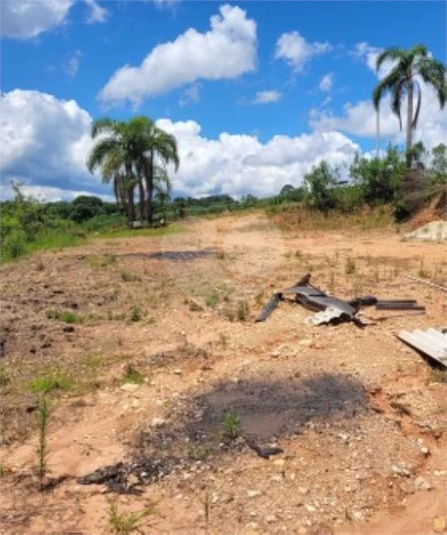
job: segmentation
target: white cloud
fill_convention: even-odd
[[[282,96],[281,92],[277,90],[265,90],[257,93],[256,96],[253,101],[254,104],[262,104],[275,102],[279,101]]]
[[[359,136],[372,138],[376,137],[376,113],[371,101],[361,101],[355,104],[345,104],[343,116],[336,116],[328,113],[315,110],[311,110],[310,124],[316,131],[327,132],[338,130]],[[433,90],[420,81],[422,88],[422,104],[417,128],[414,134],[414,141],[422,140],[428,149],[444,141],[447,130],[447,117],[446,110],[440,110],[436,96]],[[391,111],[389,97],[385,97],[380,107],[380,130],[381,138],[396,143],[403,143],[405,139],[405,131],[400,132],[398,119]],[[404,99],[402,108],[403,124],[405,130],[406,102]]]
[[[76,76],[79,69],[80,63],[81,52],[78,50],[76,50],[73,55],[68,61],[64,67],[65,72],[71,77],[73,78]]]
[[[70,191],[108,192],[108,188],[102,185],[99,177],[93,176],[87,171],[85,163],[87,155],[92,146],[90,135],[92,117],[73,100],[68,101],[58,100],[54,96],[36,91],[15,90],[1,95],[0,102],[0,168],[3,184],[7,184],[12,179],[24,181],[28,187],[53,188]]]
[[[208,139],[202,136],[200,125],[194,121],[179,122],[175,123],[168,119],[157,120],[158,126],[175,135],[178,141],[180,161],[180,167],[177,174],[172,174],[175,192],[188,196],[199,196],[222,193],[238,196],[251,193],[261,197],[278,193],[283,185],[288,183],[299,185],[310,168],[324,158],[331,164],[338,165],[351,162],[359,147],[344,135],[336,132],[326,133],[313,133],[296,137],[276,136],[263,145],[256,137],[250,135],[221,133],[218,139]]]
[[[331,90],[333,84],[333,80],[334,76],[333,73],[328,73],[321,78],[319,85],[320,90],[324,92],[327,92]]]
[[[174,41],[156,46],[146,57],[140,66],[136,67],[125,65],[114,73],[99,95],[101,101],[111,104],[116,104],[127,100],[137,106],[147,97],[164,93],[187,84],[191,84],[200,79],[214,80],[235,78],[255,69],[256,53],[256,25],[254,21],[247,18],[245,11],[235,6],[225,5],[219,8],[220,13],[210,18],[211,29],[205,33],[200,33],[191,27]]]
[[[394,61],[387,60],[383,62],[378,72],[377,73],[376,66],[376,62],[378,57],[384,50],[383,48],[379,48],[371,45],[365,42],[362,42],[355,45],[354,55],[362,60],[368,67],[372,71],[380,78],[382,78],[388,74],[394,65]]]
[[[295,72],[301,72],[312,57],[330,51],[332,47],[328,42],[322,43],[319,42],[309,43],[296,31],[282,34],[277,41],[275,57],[283,59],[292,67]]]
[[[197,104],[200,99],[200,83],[196,83],[185,89],[182,96],[179,100],[179,106],[185,106],[191,104]]]
[[[0,6],[1,28],[2,37],[22,39],[27,39],[36,37],[42,33],[65,23],[71,8],[77,0],[0,0]],[[107,13],[95,0],[83,0],[89,6],[90,10],[88,22],[100,22],[104,21]]]

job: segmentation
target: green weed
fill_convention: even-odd
[[[220,299],[219,293],[214,289],[213,288],[205,297],[205,302],[208,307],[215,308],[217,305]]]
[[[353,274],[356,273],[357,268],[356,264],[356,260],[353,258],[348,256],[346,259],[345,268],[345,273],[349,275],[349,274]]]
[[[45,394],[50,393],[57,390],[68,391],[71,387],[73,383],[72,379],[68,377],[64,376],[44,376],[40,377],[37,377],[31,380],[28,384],[27,389],[31,392],[35,394]]]
[[[248,316],[249,312],[249,309],[247,301],[243,301],[239,303],[237,310],[237,319],[242,322],[246,320]]]
[[[108,522],[113,534],[120,535],[128,535],[135,531],[141,532],[140,529],[140,521],[145,517],[154,513],[155,509],[153,505],[140,511],[129,513],[128,514],[119,511],[116,502],[109,501],[108,518]]]
[[[138,322],[142,320],[143,315],[141,310],[138,306],[134,306],[131,311],[130,316],[130,321],[134,322]]]
[[[224,429],[224,434],[233,440],[237,438],[240,434],[241,430],[241,424],[240,419],[236,412],[232,409],[228,409],[228,410],[224,412],[222,423],[223,431]]]
[[[46,315],[48,319],[54,319],[68,324],[81,323],[84,321],[83,317],[70,311],[61,311],[52,309],[47,311]]]
[[[128,364],[126,367],[122,382],[125,383],[143,384],[145,380],[145,378],[132,364]]]
[[[47,463],[48,452],[47,439],[48,422],[50,414],[49,403],[47,399],[43,397],[39,401],[37,414],[39,429],[39,439],[37,449],[37,472],[39,480],[40,488],[42,491],[44,487],[44,479],[49,471]]]

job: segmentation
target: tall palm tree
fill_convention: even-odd
[[[373,102],[377,112],[382,98],[386,93],[391,93],[391,108],[393,113],[397,115],[402,130],[401,108],[403,99],[407,97],[406,147],[407,165],[411,167],[412,132],[417,126],[421,104],[421,87],[416,77],[418,76],[435,90],[441,109],[445,104],[447,96],[446,79],[446,67],[440,62],[432,58],[424,45],[418,44],[407,50],[392,47],[382,52],[376,60],[376,66],[377,72],[385,61],[393,61],[392,70],[382,78],[373,92]],[[416,108],[414,108],[414,98],[416,92],[417,94]]]
[[[145,176],[147,197],[146,214],[148,223],[151,224],[153,220],[153,203],[154,191],[159,183],[162,182],[169,184],[169,178],[166,172],[166,166],[172,162],[177,172],[179,165],[179,159],[176,139],[173,135],[166,132],[152,123],[147,133],[148,134],[147,141],[148,150],[145,156],[144,172]]]
[[[136,182],[134,173],[135,149],[135,144],[131,130],[126,122],[112,120],[108,118],[104,118],[93,122],[91,129],[91,135],[93,139],[99,136],[101,136],[97,143],[92,149],[87,160],[87,167],[92,172],[99,167],[105,168],[106,174],[103,176],[106,181],[114,173],[114,190],[117,197],[117,203],[119,199],[117,194],[125,189],[125,204],[127,211],[128,226],[132,227],[135,216],[134,191]],[[125,171],[120,177],[120,167]]]

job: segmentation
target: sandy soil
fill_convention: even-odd
[[[399,330],[445,326],[445,293],[406,278],[406,273],[442,282],[447,274],[444,244],[405,242],[394,230],[284,231],[260,214],[186,222],[182,231],[159,237],[137,237],[93,241],[81,247],[40,254],[2,268],[2,513],[1,534],[106,534],[118,529],[111,518],[111,503],[126,515],[155,504],[154,513],[140,518],[140,531],[161,534],[287,533],[308,534],[428,534],[445,531],[447,463],[445,456],[445,375],[394,336]],[[364,309],[365,329],[349,324],[313,327],[304,321],[312,313],[295,304],[282,303],[264,324],[253,321],[273,291],[290,286],[308,271],[314,284],[342,298],[371,294],[381,298],[414,298],[427,307],[424,315]],[[35,473],[36,461],[38,396],[30,387],[34,377],[59,378],[61,388],[50,391],[51,411],[48,433],[48,488],[40,492]],[[82,477],[121,461],[126,463],[126,476],[119,485],[82,484]],[[283,452],[264,460],[246,442],[279,446]],[[61,320],[60,311],[72,311],[78,322],[69,325]],[[129,365],[140,374],[141,384],[129,382]]]

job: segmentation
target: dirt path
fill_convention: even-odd
[[[38,255],[3,268],[2,398],[2,534],[108,534],[115,528],[110,503],[126,514],[156,504],[154,513],[139,520],[142,531],[154,533],[216,534],[247,533],[428,534],[445,531],[447,463],[445,457],[445,383],[438,382],[443,376],[393,336],[400,330],[444,326],[446,310],[445,294],[405,278],[406,273],[442,281],[446,274],[445,248],[442,244],[405,242],[393,231],[306,232],[298,230],[283,232],[260,214],[187,222],[184,230],[158,238],[139,237],[95,241],[82,247]],[[266,323],[252,323],[273,290],[289,286],[308,271],[316,285],[342,298],[371,294],[383,298],[414,298],[427,307],[427,314],[414,316],[365,310],[371,324],[362,330],[350,323],[329,327],[311,327],[304,321],[311,313],[295,305],[282,303]],[[54,488],[39,493],[33,469],[36,465],[38,378],[52,385],[47,461]],[[127,477],[126,488],[140,490],[139,494],[118,494],[104,485],[83,485],[76,479],[108,465],[144,458],[146,464]],[[275,444],[284,451],[265,460],[247,445],[247,439],[261,446]],[[65,322],[70,311],[74,323]]]

